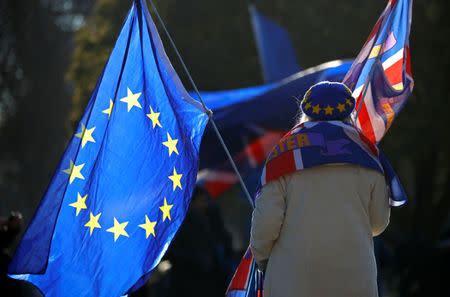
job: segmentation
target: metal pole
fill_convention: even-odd
[[[213,118],[213,115],[211,110],[207,108],[195,83],[178,49],[175,44],[175,43],[157,10],[156,6],[154,5],[153,0],[149,0],[153,10],[168,38],[170,43],[176,54],[192,86],[208,116],[214,130],[237,176],[243,190],[248,201],[253,208],[254,206],[253,201],[249,192],[245,184],[229,151],[221,135]]]

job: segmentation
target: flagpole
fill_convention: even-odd
[[[230,153],[220,132],[213,118],[213,114],[211,110],[207,108],[195,83],[176,45],[158,11],[153,1],[154,0],[149,0],[153,10],[165,33],[168,38],[170,43],[176,54],[187,76],[205,111],[220,142],[237,176],[246,197],[251,206],[254,207],[254,204],[250,194],[236,165]]]

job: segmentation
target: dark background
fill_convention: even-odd
[[[77,121],[81,114],[118,34],[123,20],[131,4],[130,0],[3,0],[0,3],[0,216],[7,216],[11,210],[20,210],[28,223],[43,193]],[[450,234],[450,138],[447,130],[450,111],[450,84],[448,72],[450,68],[450,24],[448,16],[450,2],[446,0],[414,0],[413,20],[410,40],[415,88],[409,101],[381,145],[397,170],[411,199],[405,207],[393,210],[390,226],[383,236],[383,276],[390,296],[450,296],[448,285]],[[203,90],[219,90],[261,84],[262,78],[248,13],[247,2],[235,0],[154,0],[176,42],[199,88]],[[301,65],[304,69],[330,60],[355,57],[387,1],[359,0],[316,0],[312,1],[266,0],[256,2],[258,9],[287,28],[291,35]],[[186,86],[190,87],[174,54],[161,33],[168,54]],[[241,199],[235,190],[220,201],[226,211],[237,201],[227,204],[223,199]],[[249,221],[250,216],[239,219]]]

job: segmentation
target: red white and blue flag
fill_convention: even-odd
[[[257,270],[255,262],[252,254],[249,247],[241,260],[241,261],[231,281],[226,293],[226,297],[262,297],[263,293],[263,288],[262,284],[263,280],[263,273]]]
[[[264,162],[267,156],[285,133],[282,131],[264,131],[262,136],[257,138],[252,141],[233,157],[235,163],[239,171],[245,176],[253,170],[260,167]],[[230,166],[229,162],[225,162],[222,166],[218,166],[213,168],[208,168],[201,170],[198,174],[197,183],[203,186],[213,198],[217,198],[233,186],[238,182],[238,178]]]
[[[306,169],[327,164],[339,164],[343,163],[356,165],[378,171],[385,175],[389,190],[390,204],[393,206],[401,206],[406,202],[407,197],[398,177],[387,159],[381,152],[376,145],[369,140],[357,129],[353,125],[339,121],[316,121],[314,122],[307,122],[296,126],[280,140],[269,155],[261,175],[261,186],[282,176]]]
[[[409,44],[409,39],[412,11],[412,0],[390,0],[369,36],[361,51],[343,81],[352,91],[357,101],[355,112],[357,119],[357,125],[371,142],[377,143],[382,139],[390,127],[393,121],[405,104],[412,91],[414,82],[412,77]]]
[[[283,176],[306,169],[326,164],[339,164],[343,163],[352,164],[379,171],[383,174],[387,175],[379,158],[379,151],[376,145],[367,140],[361,132],[352,125],[338,121],[315,121],[313,122],[308,122],[298,125],[285,135],[273,149],[267,159],[261,175],[261,187],[266,184]],[[393,200],[403,200],[406,195],[402,195]]]
[[[412,14],[412,0],[389,0],[388,4],[373,29],[361,51],[343,81],[352,91],[354,96],[357,100],[355,116],[357,115],[357,125],[362,131],[366,138],[373,143],[378,143],[384,136],[394,120],[405,104],[412,91],[414,83],[412,76],[409,43],[409,38]],[[262,286],[260,281],[257,282],[258,275],[254,270],[245,268],[254,266],[254,262],[244,257],[240,264],[227,292],[227,297],[257,295],[262,293]],[[390,182],[395,185],[394,192],[401,189],[401,185],[395,179]],[[233,286],[237,278],[247,280],[242,282],[240,287]],[[251,285],[251,279],[261,285],[255,286]],[[399,202],[392,205],[400,205],[405,202]],[[383,163],[385,170],[389,166]]]

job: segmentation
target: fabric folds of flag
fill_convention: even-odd
[[[409,37],[412,14],[412,0],[389,0],[387,6],[375,25],[360,53],[353,63],[343,82],[350,87],[357,101],[356,110],[360,110],[357,120],[357,125],[370,141],[378,143],[384,136],[394,120],[405,104],[412,91],[414,83],[412,76],[409,45]]]
[[[259,12],[252,3],[249,8],[253,30],[259,55],[260,63],[262,67],[264,79],[266,83],[275,82],[285,78],[300,71],[300,68],[292,42],[288,32],[282,27]]]
[[[350,68],[351,61],[335,60],[307,69],[276,83],[241,89],[210,92],[201,92],[202,98],[208,107],[213,111],[216,124],[220,127],[221,133],[226,142],[240,173],[242,174],[249,190],[252,195],[259,182],[259,176],[267,154],[284,134],[291,128],[294,122],[298,108],[298,104],[295,98],[302,97],[309,87],[322,80],[341,81]],[[202,159],[198,182],[205,187],[212,197],[218,197],[239,181],[228,160],[221,159],[222,150],[212,129],[207,129],[203,138],[201,150]],[[238,129],[239,136],[235,137]]]
[[[246,252],[242,258],[240,263],[230,283],[226,293],[226,297],[259,297],[263,296],[263,273],[258,270],[252,254],[249,247]]]
[[[282,131],[264,131],[264,134],[248,144],[242,151],[241,151],[232,157],[239,171],[245,179],[253,170],[260,169],[265,160],[268,153],[284,134]],[[230,166],[229,161],[220,166],[201,170],[198,176],[197,183],[203,186],[213,198],[216,198],[233,186],[238,182],[238,178]],[[252,195],[255,189],[248,189]]]
[[[201,140],[208,118],[202,106],[187,94],[165,53],[162,44],[144,0],[135,0],[125,22],[109,59],[101,75],[76,132],[66,150],[34,217],[20,243],[9,269],[9,276],[34,283],[46,296],[120,296],[137,287],[156,266],[165,252],[185,216],[195,184],[198,166],[198,153]]]

